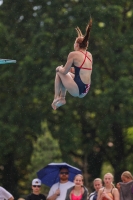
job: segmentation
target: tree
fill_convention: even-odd
[[[90,47],[94,56],[94,67],[92,79],[92,86],[89,95],[83,100],[68,97],[68,104],[57,112],[49,112],[49,107],[42,106],[44,113],[48,113],[47,117],[50,130],[55,138],[59,138],[60,144],[63,154],[63,158],[69,162],[74,162],[78,160],[78,165],[83,168],[82,162],[87,159],[88,166],[87,169],[91,180],[100,174],[101,167],[103,162],[109,160],[115,171],[115,177],[117,182],[121,173],[125,168],[126,158],[132,148],[132,144],[130,144],[129,150],[125,147],[124,143],[128,142],[128,135],[125,135],[132,124],[131,119],[133,114],[131,110],[132,106],[132,98],[130,98],[132,93],[131,84],[132,77],[129,75],[132,70],[132,48],[128,48],[133,35],[129,31],[129,27],[132,27],[132,21],[131,14],[132,5],[130,1],[126,1],[115,3],[108,3],[104,1],[100,3],[96,1],[90,4],[89,8],[85,3],[81,2],[76,3],[75,1],[70,3],[63,1],[62,3],[55,1],[46,6],[47,2],[43,2],[45,5],[45,15],[43,9],[41,9],[37,12],[44,23],[40,29],[41,29],[42,34],[37,33],[33,42],[33,46],[35,46],[45,38],[45,42],[41,43],[41,49],[39,46],[37,54],[32,50],[31,54],[34,54],[37,61],[40,61],[39,66],[43,65],[43,61],[39,60],[42,56],[42,52],[46,52],[46,55],[49,59],[49,49],[52,56],[51,56],[50,62],[45,60],[46,64],[44,65],[50,68],[44,68],[45,74],[45,80],[43,79],[42,87],[44,92],[47,96],[41,94],[42,105],[47,101],[48,106],[52,102],[52,98],[48,91],[51,91],[53,72],[51,76],[50,73],[59,61],[60,60],[64,63],[66,59],[64,55],[72,49],[70,44],[66,45],[66,38],[68,42],[74,38],[74,32],[73,27],[77,27],[77,23],[83,30],[85,24],[83,24],[88,18],[88,11],[90,7],[94,23],[92,31],[90,43]],[[55,5],[56,5],[60,8],[54,11]],[[54,34],[50,32],[48,30],[54,30]],[[54,40],[50,43],[52,39],[52,35],[54,35]],[[50,47],[46,45],[51,43]],[[125,59],[128,55],[128,61]],[[60,49],[59,53],[56,49]],[[122,155],[126,155],[125,159]],[[49,83],[46,87],[47,81]],[[125,38],[124,33],[127,37]]]
[[[62,162],[60,149],[59,148],[58,140],[53,139],[47,127],[46,121],[42,126],[43,126],[42,131],[43,129],[44,134],[40,135],[37,140],[33,142],[33,152],[31,158],[31,160],[28,166],[28,174],[25,175],[25,177],[28,181],[27,180],[27,185],[29,185],[26,192],[25,187],[22,187],[22,191],[21,193],[22,197],[25,193],[26,196],[31,188],[31,180],[37,177],[37,171],[38,171],[44,167],[49,163],[54,162]],[[49,191],[49,187],[44,186],[42,191],[45,195]],[[25,186],[25,184],[26,183],[22,182],[22,186]]]

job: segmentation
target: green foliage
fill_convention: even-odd
[[[37,171],[38,171],[44,167],[49,163],[54,162],[62,162],[60,149],[59,148],[58,140],[53,139],[47,127],[47,124],[45,123],[42,124],[44,134],[40,135],[37,139],[37,140],[33,142],[33,150],[34,148],[31,158],[31,160],[28,166],[28,172],[29,173],[25,174],[25,178],[28,180],[27,183],[28,186],[26,190],[25,187],[25,183],[21,181],[21,185],[23,189],[21,195],[23,197],[28,194],[30,189],[31,189],[31,180],[37,177]],[[49,190],[49,187],[45,187],[47,186],[43,187],[42,192],[45,194],[47,194]]]
[[[114,174],[114,170],[110,164],[109,162],[104,162],[101,169],[101,176],[100,176],[102,180],[104,176],[104,175],[109,172],[113,174]]]

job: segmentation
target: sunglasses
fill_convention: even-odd
[[[40,188],[42,186],[38,185],[33,185],[33,187],[37,187]]]
[[[60,172],[60,174],[63,174],[68,175],[70,173],[66,172]]]

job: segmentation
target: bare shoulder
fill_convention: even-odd
[[[74,60],[77,56],[77,55],[75,51],[71,52],[68,54],[68,56],[67,60]]]
[[[88,56],[92,58],[92,54],[88,51],[87,50]]]
[[[116,188],[113,188],[112,192],[115,193],[119,192],[117,191],[119,190],[115,187]]]
[[[73,51],[69,53],[68,56],[69,57],[74,56],[75,55],[75,51]]]

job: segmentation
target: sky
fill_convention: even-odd
[[[3,1],[4,0],[0,0],[0,5],[2,5]]]

